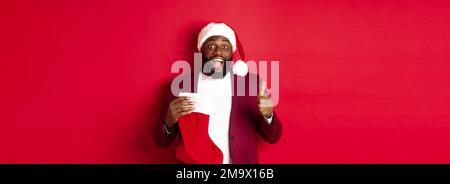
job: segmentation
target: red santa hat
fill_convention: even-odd
[[[248,72],[248,67],[244,61],[245,57],[244,51],[236,33],[233,28],[224,23],[212,22],[203,27],[198,36],[198,40],[197,47],[198,51],[200,51],[203,44],[209,37],[214,36],[222,36],[228,39],[232,46],[233,54],[233,58],[234,62],[232,70],[234,74],[241,76],[245,76]]]

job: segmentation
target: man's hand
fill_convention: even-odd
[[[273,113],[273,103],[270,97],[265,95],[265,92],[267,84],[266,81],[263,80],[261,84],[260,89],[258,96],[258,105],[260,114],[266,118],[266,119],[271,118],[271,117]]]
[[[194,107],[194,102],[190,101],[190,97],[178,97],[176,98],[170,102],[166,116],[165,121],[167,128],[172,129],[176,123],[177,123],[179,118],[184,115],[190,114],[195,108]]]

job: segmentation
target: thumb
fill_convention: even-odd
[[[267,83],[264,79],[263,81],[262,79],[259,92],[259,96],[265,96],[265,92],[267,87]]]

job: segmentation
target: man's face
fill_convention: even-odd
[[[224,70],[226,62],[227,61],[231,61],[232,57],[232,46],[230,42],[226,37],[220,36],[212,36],[207,39],[203,44],[201,48],[202,55],[203,59],[203,64],[207,64],[211,69],[212,74],[216,72],[224,73],[225,74]]]

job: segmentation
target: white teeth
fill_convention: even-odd
[[[213,61],[218,61],[222,62],[225,61],[219,58],[215,58],[217,59],[213,59]]]

